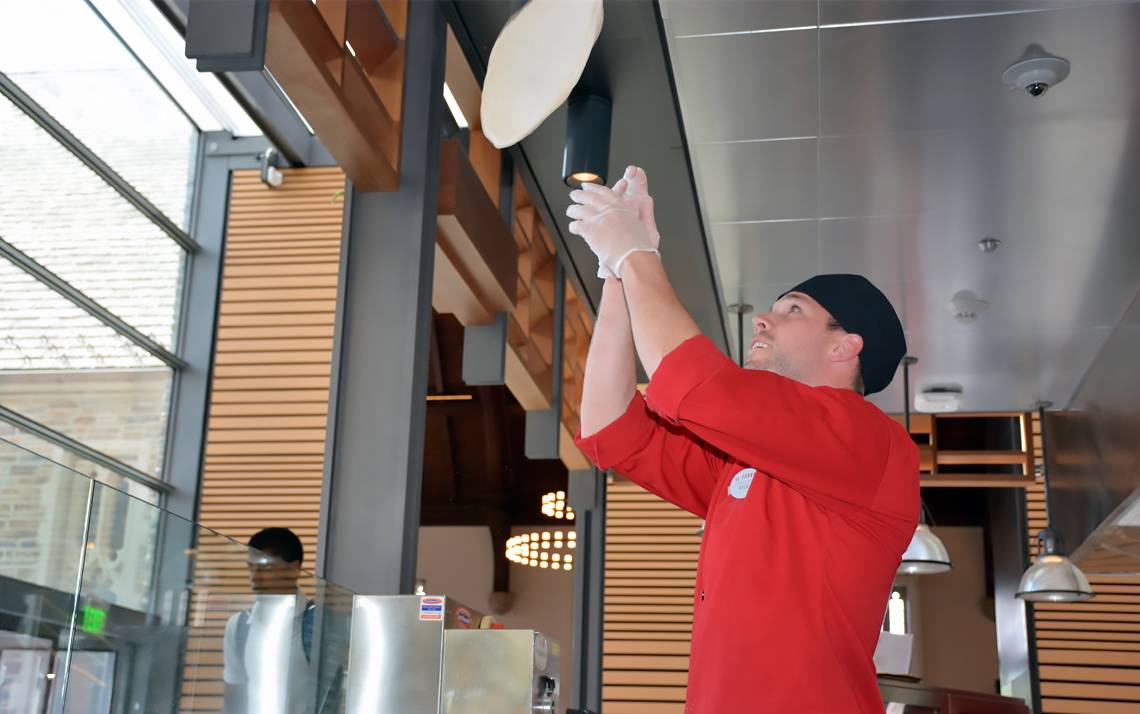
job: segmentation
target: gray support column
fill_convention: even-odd
[[[365,193],[349,189],[346,194],[346,225],[339,290],[317,568],[318,575],[357,592],[376,594],[412,593],[414,586],[420,508],[431,311],[431,287],[436,227],[445,42],[445,26],[438,2],[409,2],[407,26],[400,189],[392,193]]]
[[[188,366],[178,372],[172,390],[164,474],[174,491],[164,504],[167,509],[191,521],[196,517],[198,489],[204,453],[205,434],[223,259],[230,181],[231,144],[236,143],[226,132],[209,132],[200,137],[189,233],[200,248],[186,260],[181,301],[181,317],[176,346],[177,354]],[[242,147],[253,147],[245,142]]]
[[[1034,712],[1041,712],[1039,674],[1032,606],[1015,596],[1020,579],[1029,562],[1027,517],[1025,491],[1020,488],[988,488],[988,512],[993,570],[995,614],[999,660],[999,683],[1001,695],[1022,698]]]
[[[593,469],[569,472],[568,501],[576,513],[576,532],[577,544],[575,552],[572,645],[572,680],[567,688],[571,710],[601,712],[604,594],[605,507],[607,478],[605,473]]]
[[[529,459],[560,459],[560,433],[562,409],[564,328],[565,324],[565,291],[566,275],[563,261],[556,256],[554,281],[553,338],[551,369],[551,409],[526,412],[524,447],[525,456]]]

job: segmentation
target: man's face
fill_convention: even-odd
[[[745,364],[750,369],[767,370],[807,384],[817,384],[816,378],[836,343],[844,333],[829,328],[830,314],[813,299],[801,293],[791,292],[777,301],[769,313],[753,317],[754,332]]]
[[[292,594],[296,592],[298,580],[300,576],[300,562],[286,563],[278,557],[270,553],[258,551],[250,549],[248,559],[248,565],[251,588],[255,594]]]

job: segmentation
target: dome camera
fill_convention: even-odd
[[[1068,60],[1048,53],[1040,45],[1031,44],[1019,59],[1005,69],[1002,75],[1003,82],[1012,88],[1024,90],[1029,96],[1036,98],[1043,96],[1052,86],[1062,81],[1069,75],[1070,67]]]

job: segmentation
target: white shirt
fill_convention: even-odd
[[[250,611],[233,615],[227,623],[223,642],[224,666],[223,679],[226,684],[244,685],[245,706],[237,710],[249,714],[307,714],[314,710],[316,698],[314,670],[304,652],[302,633],[303,620],[308,601],[302,591],[294,595],[259,595]],[[239,627],[248,627],[243,652],[238,651],[240,647]]]

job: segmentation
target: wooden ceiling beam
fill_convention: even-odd
[[[400,129],[396,113],[386,106],[382,94],[388,94],[389,105],[402,90],[393,93],[381,70],[392,64],[402,65],[400,41],[390,23],[384,21],[379,5],[364,2],[332,3],[328,8],[320,9],[311,3],[288,0],[271,0],[266,47],[266,65],[354,185],[363,191],[389,191],[398,189]],[[346,47],[350,13],[360,26],[383,35],[362,42],[368,50],[369,65],[376,69],[370,74]],[[380,58],[381,51],[390,52],[387,58]]]

